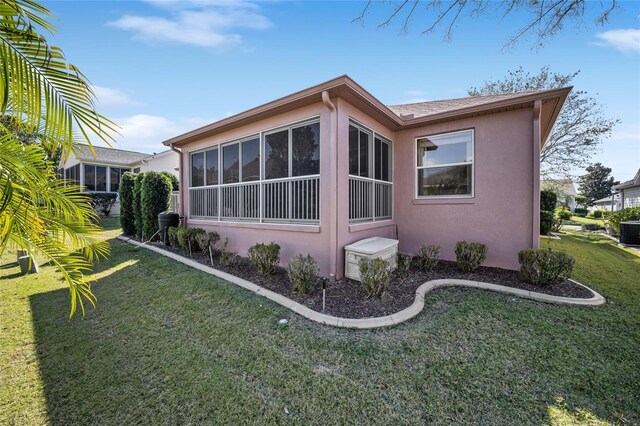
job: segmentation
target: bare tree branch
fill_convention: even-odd
[[[530,17],[523,27],[510,37],[502,47],[502,51],[513,46],[527,35],[533,33],[538,37],[533,46],[540,47],[546,41],[564,29],[566,24],[573,23],[577,26],[583,24],[582,19],[587,15],[587,10],[600,9],[598,17],[592,22],[598,25],[606,23],[613,12],[619,9],[618,0],[611,0],[605,3],[585,0],[503,0],[499,2],[490,0],[412,0],[413,4],[410,8],[406,7],[410,0],[398,0],[394,4],[393,9],[387,18],[377,25],[378,28],[390,26],[395,20],[401,19],[401,30],[405,33],[409,32],[410,22],[417,14],[419,4],[425,4],[424,10],[431,19],[421,32],[421,36],[430,33],[440,26],[446,26],[445,39],[451,40],[456,22],[460,19],[462,15],[475,16],[493,14],[504,19],[518,11],[525,13]],[[364,7],[360,16],[351,21],[365,22],[365,13],[370,10],[370,6],[382,7],[382,3],[375,3],[369,0]]]

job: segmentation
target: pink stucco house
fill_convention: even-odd
[[[454,260],[454,246],[458,240],[479,241],[489,245],[487,265],[517,269],[517,251],[539,245],[539,154],[571,88],[386,106],[350,78],[342,76],[164,141],[165,145],[180,153],[181,213],[186,226],[215,230],[230,240],[230,247],[242,254],[254,243],[276,241],[281,245],[283,263],[298,253],[311,254],[318,260],[323,276],[340,278],[344,275],[344,246],[372,235],[398,239],[400,252],[415,253],[421,244],[439,244],[443,259]]]

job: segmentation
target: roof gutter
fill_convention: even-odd
[[[185,191],[183,191],[184,186],[184,182],[183,170],[185,169],[183,166],[183,153],[180,149],[175,148],[173,144],[171,144],[170,149],[175,152],[179,154],[179,171],[178,169],[179,175],[179,209],[178,213],[181,220],[184,220],[184,206],[185,202],[184,198]]]

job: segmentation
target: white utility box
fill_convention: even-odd
[[[362,257],[372,258],[381,258],[389,263],[392,270],[395,270],[397,265],[397,256],[398,240],[380,237],[371,237],[351,244],[345,247],[345,276],[356,281],[360,281],[359,262]]]

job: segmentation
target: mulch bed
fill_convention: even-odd
[[[285,269],[279,267],[274,275],[262,277],[248,258],[237,256],[233,266],[220,265],[219,259],[220,255],[217,251],[213,256],[214,268],[247,280],[289,298],[318,312],[322,312],[322,282],[326,284],[326,308],[324,313],[345,318],[362,318],[383,316],[398,312],[408,307],[414,302],[416,289],[427,281],[437,279],[462,279],[496,284],[558,296],[577,298],[591,298],[594,294],[587,289],[568,280],[555,286],[539,287],[522,281],[518,272],[494,267],[482,267],[471,273],[463,273],[457,269],[455,262],[441,260],[433,270],[426,273],[413,269],[401,275],[394,273],[387,291],[380,299],[367,297],[360,283],[345,278],[332,282],[327,279],[321,279],[310,294],[301,294],[293,292]],[[192,254],[192,259],[206,265],[211,266],[208,252],[197,251]],[[161,243],[150,243],[155,246],[188,257],[182,249],[166,246]]]

